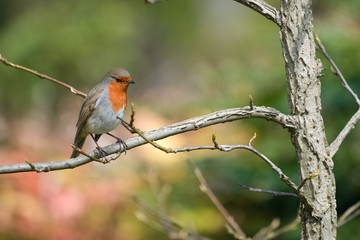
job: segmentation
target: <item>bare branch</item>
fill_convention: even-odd
[[[295,183],[293,183],[289,177],[283,173],[281,169],[278,167],[269,159],[263,154],[256,149],[250,146],[249,145],[246,149],[254,153],[265,161],[279,176],[281,181],[282,181],[292,189],[294,193],[296,193],[300,198],[299,194],[300,194]]]
[[[69,85],[58,80],[48,76],[44,74],[39,73],[36,71],[23,66],[18,65],[11,62],[6,59],[0,54],[0,61],[4,63],[7,67],[8,66],[21,70],[28,72],[35,75],[40,78],[48,80],[67,88],[68,89],[73,93],[77,95],[81,96],[85,98],[86,96],[86,94],[80,91]]]
[[[240,3],[250,8],[264,16],[275,23],[279,26],[281,26],[280,15],[280,11],[266,2],[261,0],[233,0]]]
[[[102,160],[94,157],[86,153],[79,148],[73,144],[71,144],[71,147],[75,150],[82,154],[83,155],[87,157],[93,161],[98,162],[104,164],[111,163],[109,162],[115,160],[121,155],[121,151],[117,154],[113,156],[110,158],[105,158]],[[126,149],[124,149],[125,155],[126,153]],[[37,172],[39,172],[38,170]]]
[[[135,114],[134,105],[132,102],[131,106],[131,110],[132,112],[130,118],[130,122],[128,123],[122,119],[120,118],[117,119],[121,120],[122,125],[131,133],[136,133],[136,131],[132,128],[134,128]]]
[[[295,193],[283,192],[268,190],[261,189],[259,188],[255,188],[239,183],[238,183],[241,187],[246,189],[250,191],[263,193],[268,194],[275,196],[286,196],[298,198],[298,197]]]
[[[122,118],[118,117],[116,117],[120,120],[126,125],[127,125],[128,129],[130,129],[130,132],[132,132],[136,133],[145,140],[145,141],[153,146],[158,149],[164,152],[169,153],[175,153],[174,150],[170,149],[171,148],[166,148],[158,144],[153,141],[149,140],[143,133],[143,132],[138,129],[132,124],[132,127],[131,125],[126,123]],[[131,116],[133,119],[134,115],[134,114],[132,114]]]
[[[130,125],[129,123],[130,127],[132,127],[135,121],[135,110],[134,103],[131,104],[131,109],[132,113],[130,119]]]
[[[94,157],[93,157],[90,155],[84,152],[79,148],[73,144],[71,144],[71,146],[73,149],[87,157],[93,161],[95,161],[101,163],[109,163],[107,162],[103,161]],[[37,172],[39,172],[38,170]]]
[[[360,100],[358,96],[352,89],[347,82],[340,70],[332,59],[327,52],[324,46],[321,41],[317,35],[315,35],[315,38],[317,42],[318,46],[317,45],[317,50],[323,54],[330,63],[332,66],[334,73],[335,74],[339,76],[345,89],[352,95],[359,107],[358,111],[354,114],[339,134],[333,142],[329,145],[327,149],[330,157],[332,158],[336,153],[340,147],[342,143],[351,130],[356,124],[360,119]]]
[[[261,158],[279,175],[280,179],[294,191],[295,195],[299,197],[304,201],[306,206],[306,201],[301,195],[300,190],[299,192],[300,187],[297,187],[295,183],[293,183],[289,177],[285,175],[279,167],[278,167],[269,159],[263,154],[256,149],[251,146],[252,141],[256,138],[256,132],[249,142],[249,145],[219,145],[216,140],[215,134],[212,135],[212,140],[214,144],[214,146],[201,146],[189,147],[170,149],[172,148],[166,148],[162,146],[157,145],[156,148],[161,149],[159,150],[166,149],[166,153],[172,152],[170,153],[185,152],[199,150],[206,150],[204,149],[213,150],[218,150],[226,152],[231,151],[235,149],[244,149],[248,150],[252,152]],[[308,177],[308,179],[312,179],[318,175],[318,173],[315,174],[317,175],[314,174]]]
[[[275,122],[281,125],[285,128],[292,129],[296,128],[298,122],[291,116],[287,116],[272,108],[266,107],[255,107],[252,111],[248,106],[243,108],[237,108],[222,110],[206,115],[196,117],[151,131],[142,133],[149,141],[159,140],[167,137],[202,128],[221,123],[224,123],[242,119],[255,118],[263,118],[267,120]],[[80,156],[76,158],[60,161],[56,161],[41,163],[32,163],[39,171],[43,172],[66,169],[72,169],[92,161],[92,160],[85,156]],[[14,164],[10,165],[0,166],[0,174],[9,173],[35,171],[27,164]],[[129,150],[130,149],[148,143],[140,136],[136,136],[125,140]],[[115,143],[114,144],[104,147],[103,148],[105,152],[109,154],[120,153],[124,150],[119,144]],[[98,151],[94,151],[88,154],[95,158],[100,158]]]
[[[137,197],[133,196],[133,198],[137,205],[140,210],[135,214],[141,221],[147,224],[153,228],[168,235],[170,239],[189,240],[211,240],[208,238],[204,237],[200,235],[195,232],[191,232],[183,227],[178,223],[166,216],[160,213],[155,210],[148,207],[140,201]]]
[[[269,164],[272,169],[279,175],[281,181],[282,181],[292,189],[297,197],[301,198],[300,199],[307,208],[311,208],[306,199],[299,191],[303,184],[308,180],[312,179],[317,176],[320,172],[313,174],[304,180],[298,188],[291,180],[288,176],[284,174],[280,168],[276,166],[273,162],[260,152],[251,146],[251,142],[256,138],[256,134],[251,138],[248,145],[220,145],[217,143],[215,134],[212,135],[212,142],[215,144],[212,146],[198,146],[192,147],[174,148],[168,148],[160,145],[151,141],[147,138],[134,127],[133,128],[144,140],[152,145],[156,148],[167,153],[171,153],[186,152],[200,150],[218,150],[226,152],[231,151],[235,149],[245,149],[250,151],[254,153],[264,160],[265,162]]]
[[[132,129],[140,135],[144,140],[152,145],[156,148],[164,152],[169,153],[187,152],[191,151],[208,149],[209,150],[215,150],[215,149],[226,152],[236,149],[245,149],[251,151],[257,155],[270,165],[273,170],[278,173],[281,180],[290,187],[303,202],[306,207],[310,207],[305,198],[301,194],[299,190],[307,180],[312,179],[317,176],[319,172],[310,176],[303,181],[298,188],[294,183],[293,183],[289,177],[284,174],[280,168],[279,168],[263,154],[251,146],[252,141],[256,138],[256,132],[250,140],[248,145],[219,145],[216,140],[216,136],[214,133],[212,136],[212,141],[214,144],[214,146],[198,146],[192,147],[176,148],[174,149],[165,147],[151,141],[147,138],[137,129],[134,126]]]
[[[129,149],[148,143],[161,150],[167,153],[175,153],[183,151],[190,151],[204,149],[219,149],[222,151],[229,151],[238,148],[250,150],[264,160],[279,176],[281,181],[288,185],[297,195],[306,208],[312,209],[306,198],[301,194],[296,185],[292,182],[290,178],[283,173],[281,169],[260,152],[251,146],[238,145],[232,146],[219,146],[213,138],[214,146],[207,146],[189,147],[177,149],[165,148],[152,141],[186,132],[195,130],[219,123],[223,123],[246,118],[264,118],[268,120],[274,121],[288,128],[297,126],[292,118],[281,113],[274,109],[265,107],[254,107],[252,111],[249,107],[229,109],[216,112],[198,117],[193,118],[177,123],[148,132],[141,133],[136,127],[131,127],[139,136],[129,138],[126,143]],[[0,174],[31,171],[42,172],[74,168],[90,162],[100,157],[98,151],[94,151],[85,156],[80,156],[76,158],[62,161],[58,161],[43,163],[35,163],[31,166],[28,164],[16,164],[0,166]],[[123,147],[116,143],[103,148],[104,151],[109,154],[120,153],[124,151]]]
[[[307,177],[302,180],[298,187],[298,191],[299,190],[303,187],[306,182],[310,180],[315,178],[316,177],[320,174],[320,168],[316,173],[312,174],[311,175]]]
[[[246,235],[234,219],[228,212],[218,199],[214,193],[212,191],[208,185],[200,170],[192,164],[190,164],[192,167],[196,176],[200,183],[200,189],[207,194],[208,198],[209,197],[216,207],[221,213],[222,214],[229,225],[231,230],[230,233],[235,233],[234,236],[235,236],[239,239],[246,239]]]
[[[360,201],[358,201],[358,202],[345,211],[343,215],[339,218],[337,227],[339,228],[340,227],[357,216],[360,215]]]
[[[307,209],[311,210],[312,208],[307,199],[299,190],[299,189],[296,185],[288,176],[284,174],[280,168],[278,167],[269,159],[263,154],[256,149],[250,146],[245,146],[247,147],[240,147],[246,149],[254,153],[264,160],[279,176],[281,181],[282,181],[297,195],[300,200],[304,205]],[[312,175],[309,177],[313,178]]]
[[[353,129],[360,119],[360,107],[358,110],[351,118],[339,134],[333,142],[329,145],[327,149],[330,157],[332,157],[336,154],[342,143],[351,130]]]
[[[360,100],[356,93],[354,92],[348,84],[345,78],[335,63],[329,55],[326,50],[322,43],[317,35],[315,35],[315,38],[317,42],[318,46],[317,45],[317,50],[321,52],[327,59],[330,63],[334,69],[336,74],[337,75],[339,76],[342,82],[342,84],[345,88],[354,98],[359,107],[360,107]]]
[[[248,145],[251,147],[253,147],[251,145],[254,140],[255,140],[256,136],[256,132],[255,131],[253,136],[249,141]]]

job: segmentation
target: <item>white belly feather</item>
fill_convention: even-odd
[[[94,112],[93,112],[91,117],[88,119],[87,126],[89,133],[98,134],[103,134],[111,131],[118,127],[121,121],[118,117],[122,119],[124,117],[126,105],[122,106],[124,107],[118,111],[114,112],[109,101],[108,94],[103,94],[108,91],[104,91],[99,98],[96,103]],[[99,109],[101,109],[101,114],[99,110]]]

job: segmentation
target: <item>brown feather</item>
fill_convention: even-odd
[[[76,136],[81,132],[83,128],[87,121],[94,111],[96,102],[99,96],[103,91],[102,87],[101,89],[97,89],[94,93],[91,94],[89,93],[87,98],[85,100],[80,111],[79,117],[76,125],[77,129],[77,133]]]

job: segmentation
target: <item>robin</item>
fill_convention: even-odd
[[[105,157],[104,152],[97,143],[101,135],[105,133],[117,139],[119,143],[123,145],[126,149],[126,144],[119,138],[109,133],[109,132],[113,130],[121,123],[124,116],[127,102],[127,90],[130,84],[136,83],[131,78],[130,74],[124,68],[115,68],[107,73],[103,78],[88,94],[81,108],[78,120],[76,125],[77,131],[75,136],[74,145],[81,149],[83,146],[86,138],[89,134],[95,142],[101,155]],[[74,158],[80,155],[78,151],[74,150],[70,158]]]

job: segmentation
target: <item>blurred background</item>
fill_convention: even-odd
[[[288,114],[284,67],[277,26],[262,16],[233,1],[199,0],[173,0],[151,5],[139,0],[19,1],[0,0],[0,54],[14,63],[28,67],[67,83],[86,93],[112,68],[120,66],[126,68],[137,83],[129,89],[129,103],[134,103],[136,112],[135,126],[143,130],[151,130],[192,117],[223,109],[246,106],[251,94],[255,104],[274,107]],[[192,161],[202,172],[215,194],[250,237],[278,217],[283,225],[291,222],[297,214],[298,201],[292,198],[271,196],[247,191],[240,187],[239,183],[265,189],[290,191],[260,158],[241,150],[225,153],[213,151],[193,152],[173,155],[164,153],[149,146],[143,146],[129,151],[111,164],[92,163],[75,169],[42,174],[20,173],[0,176],[0,239],[168,239],[167,235],[140,221],[136,216],[137,206],[131,196],[135,195],[145,205],[155,209],[161,208],[171,218],[189,230],[214,239],[234,239],[226,231],[224,220],[208,198],[200,191],[198,182],[187,162]],[[61,86],[7,66],[0,63],[0,165],[19,163],[64,160],[70,156],[77,118],[83,99],[71,93]],[[342,1],[320,0],[314,2],[314,24],[316,32],[355,92],[360,93],[360,48],[360,2],[356,0]],[[158,142],[168,147],[211,145],[211,134],[216,133],[219,144],[246,144],[256,131],[257,137],[253,145],[280,167],[293,181],[298,182],[296,158],[287,131],[273,123],[262,120],[244,120],[211,127]],[[360,147],[360,126],[356,127],[346,139],[342,147],[334,157],[337,188],[337,204],[339,215],[360,199]],[[331,73],[329,63],[319,55],[326,69],[322,78],[323,115],[330,143],[357,109],[355,102],[342,86],[339,79]],[[360,219],[357,218],[338,229],[338,239],[356,239],[360,233]],[[277,238],[278,239],[299,239],[299,227]],[[131,136],[124,128],[120,127],[113,132],[124,139]],[[105,136],[99,142],[102,146],[115,142]],[[87,152],[94,149],[92,142],[88,140],[84,147]],[[268,2],[279,7],[278,1],[272,0]],[[131,115],[128,108],[126,119]]]

